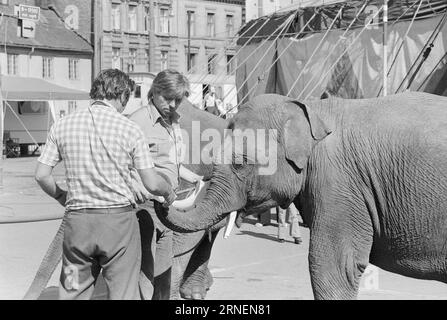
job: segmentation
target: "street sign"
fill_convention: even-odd
[[[22,20],[22,37],[27,38],[35,38],[36,23],[34,21],[26,20]]]
[[[39,21],[40,17],[40,9],[39,7],[24,5],[19,5],[19,19],[35,21]]]

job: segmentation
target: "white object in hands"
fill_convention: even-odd
[[[237,215],[237,213],[238,212],[234,211],[230,213],[230,215],[225,219],[227,219],[227,223],[225,227],[224,235],[224,239],[228,239],[235,224],[235,222]]]
[[[201,179],[196,185],[196,187],[192,195],[185,199],[181,200],[174,201],[172,205],[174,208],[180,211],[187,211],[193,208],[195,204],[203,198],[209,185],[209,182],[205,182]]]

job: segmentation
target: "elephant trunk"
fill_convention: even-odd
[[[168,214],[164,214],[165,210],[156,210],[159,218],[167,227],[177,232],[188,233],[208,229],[219,223],[219,226],[225,226],[221,221],[231,212],[236,211],[244,207],[246,200],[244,192],[235,184],[235,180],[231,172],[222,165],[216,165],[213,171],[213,175],[205,197],[192,209],[186,212],[178,210],[173,206],[170,207]]]
[[[63,243],[64,233],[66,222],[66,216],[64,216],[61,224],[43,259],[36,274],[32,283],[25,295],[23,299],[26,300],[37,300],[43,291],[46,287],[50,279],[62,257],[62,247]]]

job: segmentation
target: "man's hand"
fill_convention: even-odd
[[[55,200],[59,202],[59,204],[65,207],[67,198],[67,191],[60,189],[59,193],[55,198]]]
[[[177,197],[176,193],[172,190],[172,191],[169,196],[164,197],[163,207],[167,208],[175,201]]]
[[[132,191],[134,195],[135,199],[138,204],[142,204],[144,203],[151,198],[151,195],[150,194],[142,184],[136,179],[132,178]]]

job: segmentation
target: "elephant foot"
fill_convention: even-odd
[[[213,284],[213,279],[211,274],[208,269],[204,280],[197,281],[193,279],[189,279],[184,283],[180,289],[180,294],[183,299],[190,300],[204,300],[206,296],[207,292]]]
[[[182,298],[188,300],[204,300],[206,295],[206,291],[204,287],[202,286],[194,286],[192,287],[183,287],[180,289],[180,293]]]

